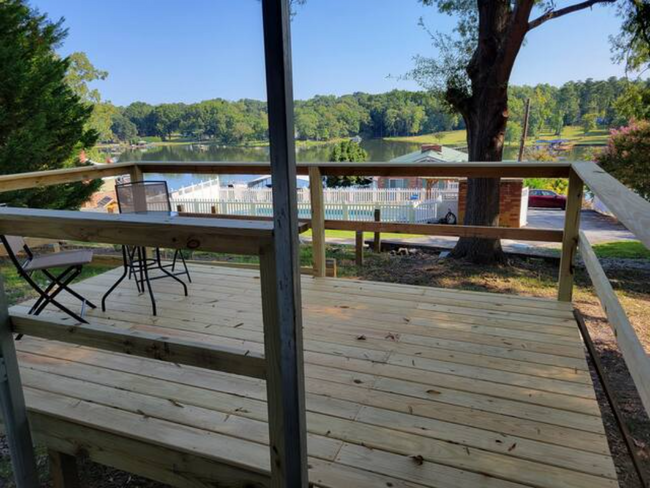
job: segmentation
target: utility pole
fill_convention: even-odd
[[[520,163],[523,159],[524,149],[528,131],[530,111],[530,97],[526,101],[524,121],[518,156],[518,160]]]

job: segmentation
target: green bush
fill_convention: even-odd
[[[596,159],[601,167],[624,184],[638,193],[643,197],[650,200],[650,150],[650,121],[644,121],[637,122],[632,121],[629,126],[616,130],[612,130],[607,147],[597,155]]]

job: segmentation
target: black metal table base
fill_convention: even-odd
[[[191,278],[187,266],[181,252],[176,249],[172,264],[166,265],[162,264],[160,249],[155,248],[155,258],[147,258],[145,247],[138,246],[136,247],[122,246],[123,264],[124,268],[122,274],[118,279],[104,295],[102,299],[102,311],[106,311],[106,300],[109,296],[125,278],[135,277],[136,286],[140,294],[145,293],[145,284],[151,300],[153,315],[157,316],[157,310],[155,297],[151,285],[151,281],[164,278],[171,278],[183,285],[184,295],[188,297],[188,289],[186,284],[178,276],[186,275],[191,284]],[[176,261],[179,255],[185,271],[175,272]],[[160,270],[163,274],[158,276],[150,277],[149,270]],[[171,272],[166,268],[171,268]]]

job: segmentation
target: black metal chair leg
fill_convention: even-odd
[[[101,302],[101,307],[103,312],[107,311],[106,310],[106,300],[108,297],[114,290],[127,276],[130,270],[129,263],[127,259],[127,255],[126,246],[122,246],[123,258],[123,264],[124,268],[123,273],[118,279],[109,289],[103,296]]]
[[[48,303],[53,305],[63,312],[70,316],[79,322],[88,324],[87,323],[89,322],[57,301],[55,300],[49,300]],[[37,315],[39,314],[35,314],[33,315]]]
[[[56,289],[49,295],[36,311],[33,315],[39,315],[47,305],[47,304],[51,302],[81,273],[81,266],[77,266],[68,269],[60,275],[67,274],[69,269],[73,269],[72,274],[67,277],[64,281],[60,283]],[[55,280],[56,283],[60,280]]]
[[[155,298],[152,289],[148,273],[148,265],[146,261],[146,251],[143,247],[138,247],[138,255],[140,266],[140,271],[142,279],[146,283],[152,304],[153,314],[155,316],[157,315],[157,311]],[[144,283],[143,284],[144,289]]]
[[[144,288],[141,287],[141,284],[137,277],[137,273],[134,262],[135,258],[135,254],[137,250],[137,247],[134,247],[130,250],[128,246],[122,246],[127,248],[128,266],[128,279],[130,280],[135,273],[136,277],[135,282],[139,294],[144,293]]]
[[[156,248],[156,258],[158,266],[158,267],[162,272],[175,280],[180,283],[183,287],[185,296],[188,296],[188,290],[187,286],[183,281],[173,274],[168,271],[163,266],[161,261],[160,252],[159,248]]]
[[[82,302],[94,309],[98,308],[94,303],[84,297],[66,285],[63,289]],[[61,285],[61,275],[58,277],[56,277],[47,270],[42,270],[45,275],[49,278],[54,281],[59,285]]]
[[[48,286],[42,291],[39,287],[38,293],[39,291],[40,296],[34,305],[30,309],[28,313],[33,314],[36,310],[40,308],[44,301],[45,301],[47,305],[47,299],[53,289],[57,284],[57,279],[52,279]],[[70,267],[65,270],[59,275],[59,279],[61,279],[69,272],[74,268]]]

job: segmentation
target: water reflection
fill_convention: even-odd
[[[122,161],[237,161],[246,162],[269,161],[269,147],[229,147],[212,144],[190,144],[153,147],[145,150],[127,150],[118,157]],[[362,141],[361,145],[369,154],[370,161],[379,162],[385,162],[408,153],[419,150],[419,143],[389,141],[378,139]],[[316,162],[329,160],[331,145],[324,144],[305,147],[297,146],[297,160],[303,162]],[[214,178],[210,175],[164,175],[171,189],[174,190],[180,187]],[[595,147],[590,146],[575,146],[569,151],[563,153],[562,158],[568,160],[577,160],[590,159]],[[221,178],[224,185],[234,182],[243,182],[251,180],[255,176],[223,175]],[[518,151],[516,147],[507,147],[504,152],[504,159],[509,160],[516,159]],[[153,174],[150,179],[158,177]]]

